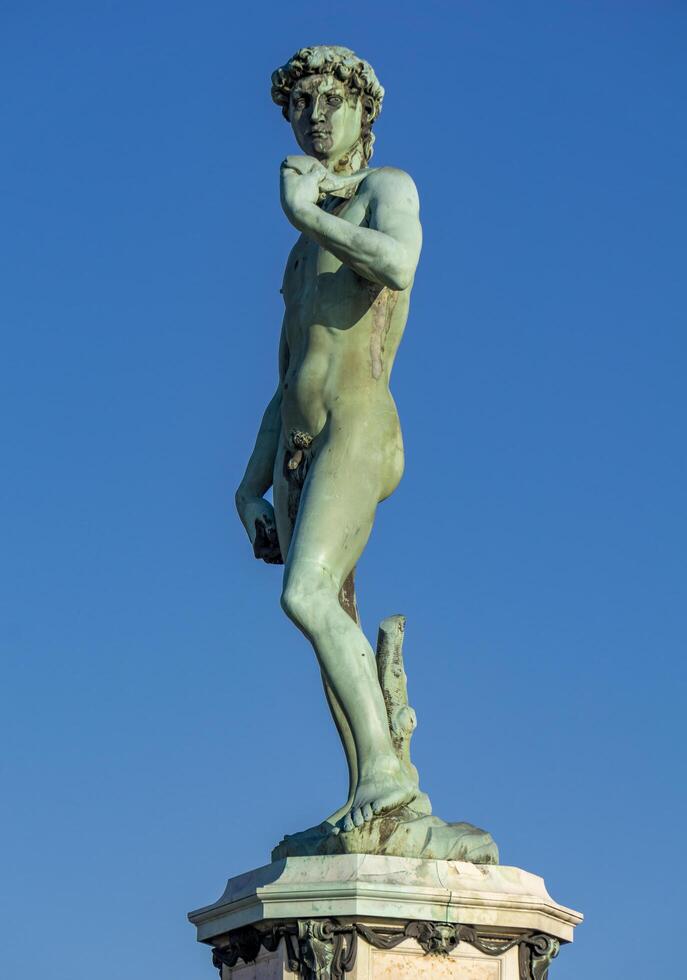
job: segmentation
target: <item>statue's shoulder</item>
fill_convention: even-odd
[[[386,202],[398,201],[399,197],[406,199],[409,204],[417,206],[418,202],[418,194],[416,186],[411,176],[406,172],[394,167],[387,166],[371,169],[364,182],[365,190],[373,196]]]

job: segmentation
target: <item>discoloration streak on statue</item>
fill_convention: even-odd
[[[396,304],[397,294],[383,287],[373,299],[372,308],[372,326],[370,334],[370,349],[372,377],[377,380],[382,374],[384,366],[383,358],[386,339],[390,328],[393,311]],[[371,295],[376,287],[370,287]]]

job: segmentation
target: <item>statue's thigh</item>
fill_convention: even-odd
[[[315,562],[326,567],[339,587],[356,564],[369,538],[380,494],[381,479],[378,470],[362,452],[358,454],[350,440],[331,438],[320,449],[312,464],[303,489],[288,556],[288,567],[300,561]]]

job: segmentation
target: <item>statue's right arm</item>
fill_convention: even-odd
[[[288,361],[288,350],[284,328],[282,328],[279,359],[280,369],[278,386],[263,415],[254,448],[235,496],[236,507],[253,546],[255,555],[269,563],[282,563],[278,542],[273,507],[263,496],[273,483],[273,472],[280,439],[282,387]]]

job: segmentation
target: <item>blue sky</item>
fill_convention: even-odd
[[[288,126],[269,98],[269,73],[303,43],[343,43],[370,59],[388,93],[377,131],[375,162],[408,169],[419,187],[425,238],[410,320],[391,383],[404,427],[408,469],[398,492],[384,505],[359,573],[360,603],[368,635],[392,611],[408,615],[406,666],[419,723],[414,758],[439,815],[487,826],[500,844],[502,861],[544,875],[554,899],[585,912],[588,920],[552,970],[552,980],[604,977],[642,980],[667,974],[676,953],[656,935],[680,934],[684,853],[685,459],[685,129],[687,9],[677,2],[499,2],[235,5],[217,0],[34,3],[5,0],[0,9],[0,195],[2,522],[0,719],[2,743],[0,974],[19,980],[47,971],[54,980],[204,979],[215,975],[184,914],[218,897],[228,876],[265,863],[279,837],[313,823],[340,802],[346,778],[310,648],[279,610],[280,571],[255,562],[233,509],[233,495],[275,378],[282,266],[294,234],[278,208],[278,164],[292,148]]]

